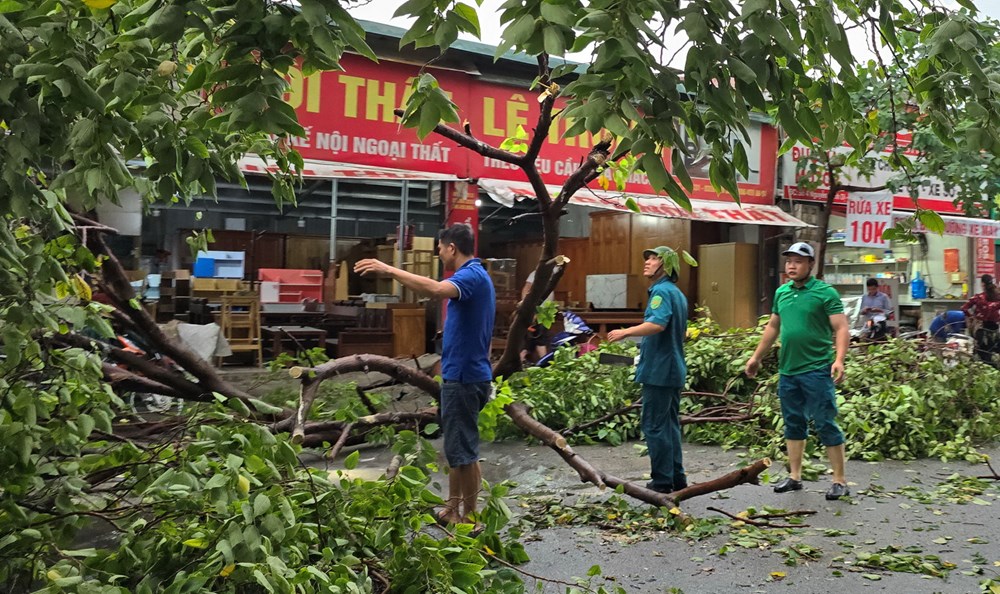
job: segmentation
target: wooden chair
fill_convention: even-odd
[[[233,353],[242,352],[255,352],[255,360],[258,367],[262,365],[262,356],[260,310],[260,300],[259,295],[223,295],[220,313],[220,325],[224,336],[227,340]],[[217,364],[221,367],[223,358],[219,356]]]

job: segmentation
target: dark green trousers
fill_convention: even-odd
[[[657,489],[673,491],[687,486],[687,481],[682,461],[681,430],[679,415],[680,388],[673,388],[642,384],[642,407],[641,428],[645,438],[651,462],[651,483]]]

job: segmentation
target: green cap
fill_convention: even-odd
[[[672,248],[665,246],[659,246],[654,248],[650,248],[643,251],[643,260],[648,259],[650,255],[654,255],[658,257],[663,261],[666,261],[666,257],[670,254],[676,253]]]

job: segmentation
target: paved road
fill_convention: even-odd
[[[952,474],[975,475],[987,473],[986,466],[925,460],[913,462],[850,463],[848,470],[853,496],[850,502],[828,502],[823,497],[829,478],[807,483],[804,491],[779,495],[766,486],[743,485],[719,494],[688,500],[681,506],[686,513],[703,518],[722,516],[705,508],[713,506],[734,514],[751,507],[817,511],[805,521],[811,526],[782,532],[782,541],[764,548],[741,548],[739,531],[726,525],[720,534],[693,542],[669,531],[625,536],[590,526],[550,528],[535,533],[525,545],[532,561],[522,568],[538,575],[565,580],[584,575],[593,564],[600,564],[604,576],[612,577],[630,593],[670,592],[673,587],[688,593],[785,592],[826,594],[832,592],[980,593],[980,581],[989,576],[1000,579],[1000,519],[1000,487],[992,481],[981,495],[954,489],[937,490]],[[567,466],[544,449],[503,445],[487,451],[484,474],[492,481],[508,475],[520,482],[514,494],[549,492],[562,495],[564,500],[602,500],[604,495],[573,480]],[[892,545],[908,560],[915,554],[936,556],[956,566],[942,578],[853,566],[858,554],[872,553]],[[648,462],[630,444],[616,448],[596,447],[577,448],[590,461],[629,479],[644,480]],[[688,444],[684,453],[691,479],[695,482],[718,476],[735,468],[738,452]],[[802,544],[817,550],[818,559],[789,566],[777,549],[792,547],[808,550]],[[565,587],[547,584],[545,592],[563,592]],[[945,501],[947,497],[977,501],[961,504]],[[985,575],[963,575],[979,566]],[[993,460],[1000,449],[992,448]]]
[[[985,465],[925,460],[910,462],[849,462],[848,473],[853,496],[850,501],[827,502],[823,497],[829,477],[806,483],[805,491],[776,495],[769,486],[743,485],[718,494],[696,498],[682,503],[682,511],[697,518],[714,518],[722,522],[719,533],[700,540],[687,539],[675,532],[644,530],[627,534],[590,525],[536,529],[527,533],[524,544],[532,560],[521,569],[546,578],[568,581],[583,575],[595,564],[630,593],[682,592],[687,593],[759,593],[782,592],[809,594],[886,592],[899,593],[978,593],[985,577],[1000,577],[1000,516],[1000,485],[990,480],[981,494],[943,487],[951,475],[971,476],[989,472]],[[512,442],[483,446],[483,477],[492,483],[506,479],[516,482],[510,507],[518,514],[540,497],[564,502],[604,502],[609,495],[579,481],[571,469],[549,448]],[[809,526],[770,534],[778,543],[741,547],[761,532],[743,535],[719,514],[705,509],[711,506],[736,514],[750,507],[817,511],[805,521]],[[617,447],[588,446],[575,449],[589,461],[622,477],[643,482],[648,479],[648,458],[640,457],[633,443]],[[740,452],[687,444],[684,452],[690,480],[698,483],[736,469]],[[891,546],[908,561],[917,556],[939,556],[920,560],[940,568],[944,562],[955,565],[940,577],[855,566],[857,555],[871,554]],[[383,450],[369,449],[362,452],[359,474],[381,475],[390,457]],[[794,566],[786,565],[781,548],[810,551],[815,560],[799,559]],[[543,592],[565,592],[565,585],[544,583]],[[986,450],[1000,461],[1000,447]],[[945,500],[949,496],[968,500],[961,504]],[[784,472],[776,463],[773,473],[780,479]],[[978,567],[982,575],[964,575]]]

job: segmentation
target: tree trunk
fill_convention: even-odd
[[[829,222],[835,198],[841,189],[836,180],[836,173],[835,169],[828,167],[830,179],[830,186],[827,193],[824,209],[821,213],[818,228],[820,235],[818,242],[818,248],[816,254],[816,261],[815,276],[820,279],[823,279],[824,275],[825,254],[827,249],[827,242]]]

